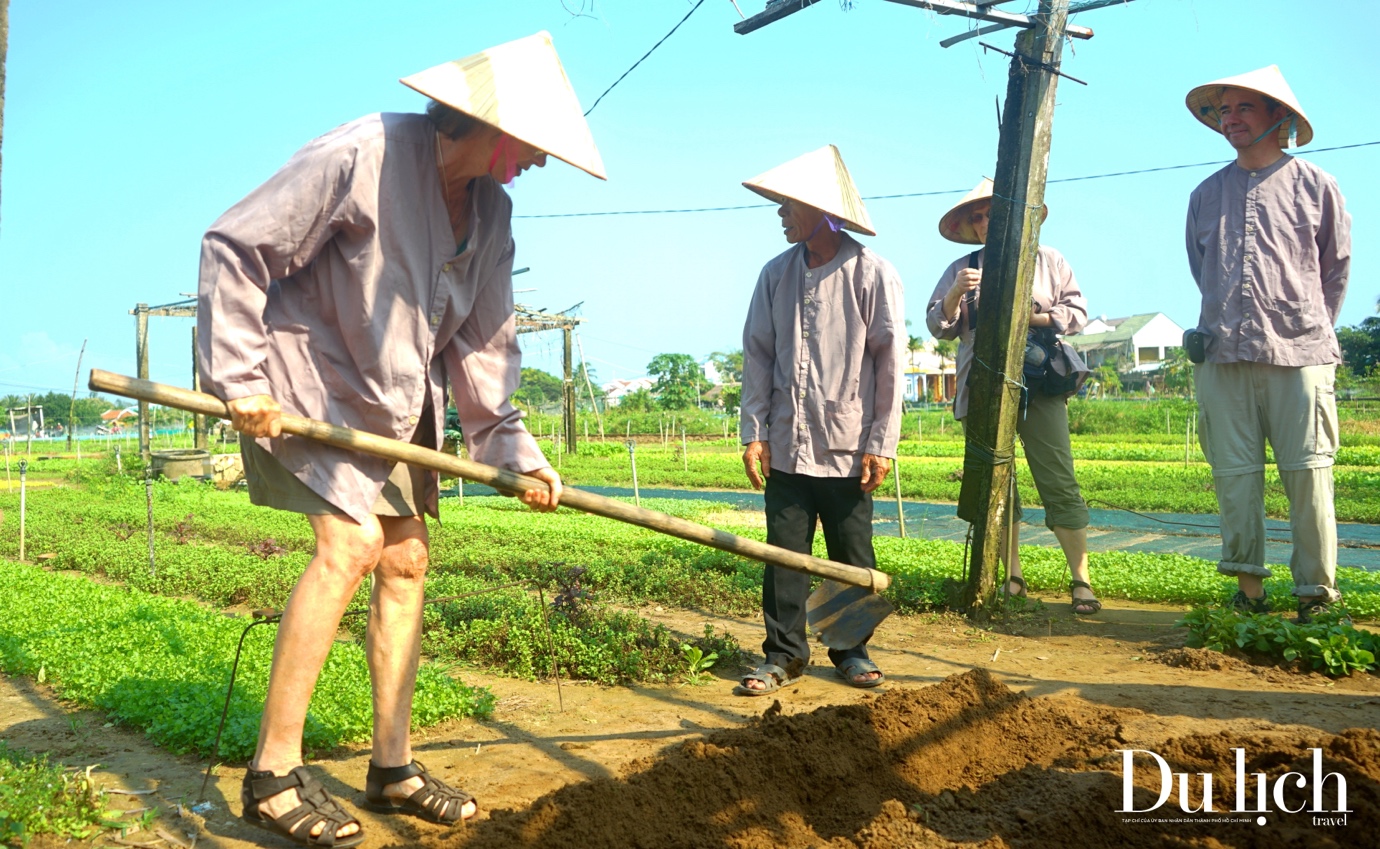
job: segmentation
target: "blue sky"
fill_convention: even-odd
[[[0,297],[5,305],[6,345],[0,348],[0,394],[70,388],[81,340],[89,339],[84,366],[134,373],[133,304],[163,304],[195,290],[200,234],[313,136],[370,111],[419,111],[424,100],[397,82],[400,76],[542,29],[549,30],[585,107],[692,7],[686,0],[440,0],[241,2],[12,0],[0,213]],[[729,0],[707,0],[685,25],[602,102],[589,118],[611,179],[604,184],[558,161],[520,178],[513,192],[517,215],[751,204],[757,201],[739,182],[822,144],[837,143],[863,195],[954,190],[960,194],[869,202],[879,236],[865,241],[901,271],[914,333],[923,334],[923,306],[939,274],[963,249],[937,236],[938,217],[996,163],[996,97],[1004,97],[1007,60],[970,42],[944,50],[938,42],[969,27],[968,22],[878,0],[855,0],[851,11],[827,0],[746,37],[732,32],[738,15]],[[1279,63],[1315,127],[1314,148],[1380,141],[1380,119],[1368,96],[1380,69],[1373,41],[1380,5],[1368,0],[1303,5],[1295,0],[1139,0],[1079,17],[1097,36],[1065,50],[1065,70],[1091,84],[1060,83],[1049,175],[1054,179],[1231,158],[1227,144],[1190,117],[1182,99],[1196,83]],[[714,213],[516,220],[517,264],[533,270],[515,279],[520,301],[556,311],[582,301],[584,349],[600,379],[637,376],[656,352],[708,353],[738,347],[744,312],[760,267],[784,248],[773,208]],[[1183,325],[1197,320],[1197,298],[1183,256],[1183,220],[1188,192],[1214,169],[1208,167],[1051,185],[1042,240],[1066,254],[1097,316],[1163,311]],[[1355,324],[1375,309],[1380,145],[1318,154],[1311,159],[1337,177],[1354,219],[1355,260],[1342,324]],[[187,385],[190,371],[190,319],[152,320],[153,379]],[[557,371],[560,338],[525,337],[527,364]],[[1009,49],[1014,35],[1007,31],[980,39]],[[738,0],[748,15],[761,10],[763,0]]]

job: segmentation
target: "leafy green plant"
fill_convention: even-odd
[[[706,684],[712,680],[712,675],[708,672],[714,665],[718,658],[717,653],[711,652],[707,654],[698,646],[691,644],[681,644],[681,650],[685,654],[686,668],[683,678],[684,683],[695,686]]]
[[[209,752],[220,716],[231,665],[245,620],[227,617],[185,600],[161,597],[122,587],[96,584],[80,577],[12,563],[0,570],[0,620],[7,624],[0,638],[0,669],[10,674],[34,675],[41,669],[60,695],[77,703],[106,711],[115,719],[146,731],[153,741],[174,751]],[[331,649],[312,700],[303,737],[308,750],[318,751],[366,738],[371,734],[372,712],[367,666],[361,646],[337,642]],[[246,759],[254,749],[272,653],[272,637],[267,628],[256,628],[247,639],[220,751],[225,760]],[[454,717],[490,715],[494,698],[487,690],[467,687],[430,663],[420,669],[412,721],[420,727]]]
[[[1380,636],[1356,629],[1342,619],[1339,612],[1318,616],[1309,624],[1299,625],[1272,614],[1241,614],[1226,607],[1195,607],[1177,623],[1189,630],[1188,645],[1226,653],[1234,652],[1295,662],[1333,677],[1345,677],[1354,672],[1375,672],[1376,654],[1380,649]]]
[[[114,814],[105,808],[97,791],[85,773],[66,770],[60,764],[51,764],[46,755],[34,756],[22,751],[9,749],[4,741],[0,741],[0,843],[26,845],[34,835],[51,834],[61,838],[89,839],[108,827],[119,827],[112,821]]]

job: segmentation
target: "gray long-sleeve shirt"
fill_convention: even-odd
[[[511,283],[514,248],[511,232],[511,202],[501,187],[487,177],[473,181],[470,229],[464,252],[458,253],[438,173],[434,129],[424,115],[373,114],[344,125],[305,145],[284,167],[213,223],[202,242],[198,316],[202,377],[209,390],[228,400],[267,393],[291,413],[408,441],[428,405],[439,437],[443,432],[445,379],[449,377],[468,447],[474,459],[522,472],[548,466],[509,399],[519,382],[520,354],[516,342]],[[311,489],[359,521],[367,516],[391,469],[388,461],[287,435],[258,441]]]
[[[1267,168],[1251,171],[1232,163],[1210,176],[1191,193],[1185,237],[1190,268],[1203,297],[1199,327],[1212,333],[1207,360],[1216,363],[1246,361],[1293,367],[1341,363],[1340,351],[1334,329],[1345,297],[1350,265],[1350,218],[1335,179],[1312,163],[1286,155]]]
[[[900,429],[903,355],[907,347],[902,283],[894,267],[845,233],[837,255],[819,268],[808,269],[804,244],[793,246],[764,266],[751,300],[743,337],[744,356],[740,434],[742,442],[766,441],[771,451],[771,467],[785,472],[825,477],[860,477],[864,453],[894,458]]]
[[[1051,247],[1039,245],[1032,289],[1033,312],[1050,315],[1051,327],[1060,335],[1077,333],[1087,324],[1087,308],[1085,299],[1070,266],[1060,252]],[[926,317],[927,328],[938,339],[959,339],[959,347],[956,359],[956,392],[954,402],[954,416],[959,419],[966,417],[968,402],[967,379],[973,363],[975,331],[969,328],[969,304],[961,302],[957,318],[950,319],[944,312],[943,300],[962,269],[969,267],[969,256],[965,255],[952,263],[942,274],[928,302]],[[1064,343],[1065,368],[1077,371],[1086,371],[1086,366],[1070,345]],[[977,268],[983,268],[984,250],[979,252]],[[976,300],[970,306],[976,308]]]

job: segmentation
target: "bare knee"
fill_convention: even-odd
[[[338,570],[351,580],[358,581],[372,572],[378,564],[384,547],[384,535],[377,520],[356,523],[346,517],[328,516],[313,516],[312,526],[316,533],[316,550],[315,559],[328,569]]]
[[[408,538],[392,542],[384,547],[379,562],[380,571],[390,577],[419,581],[424,578],[429,561],[428,546],[424,540],[416,538]]]

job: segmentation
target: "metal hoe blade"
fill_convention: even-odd
[[[868,639],[883,620],[895,609],[885,598],[868,588],[847,585],[833,580],[825,580],[807,601],[807,623],[822,643],[829,648],[839,650],[856,647]]]

